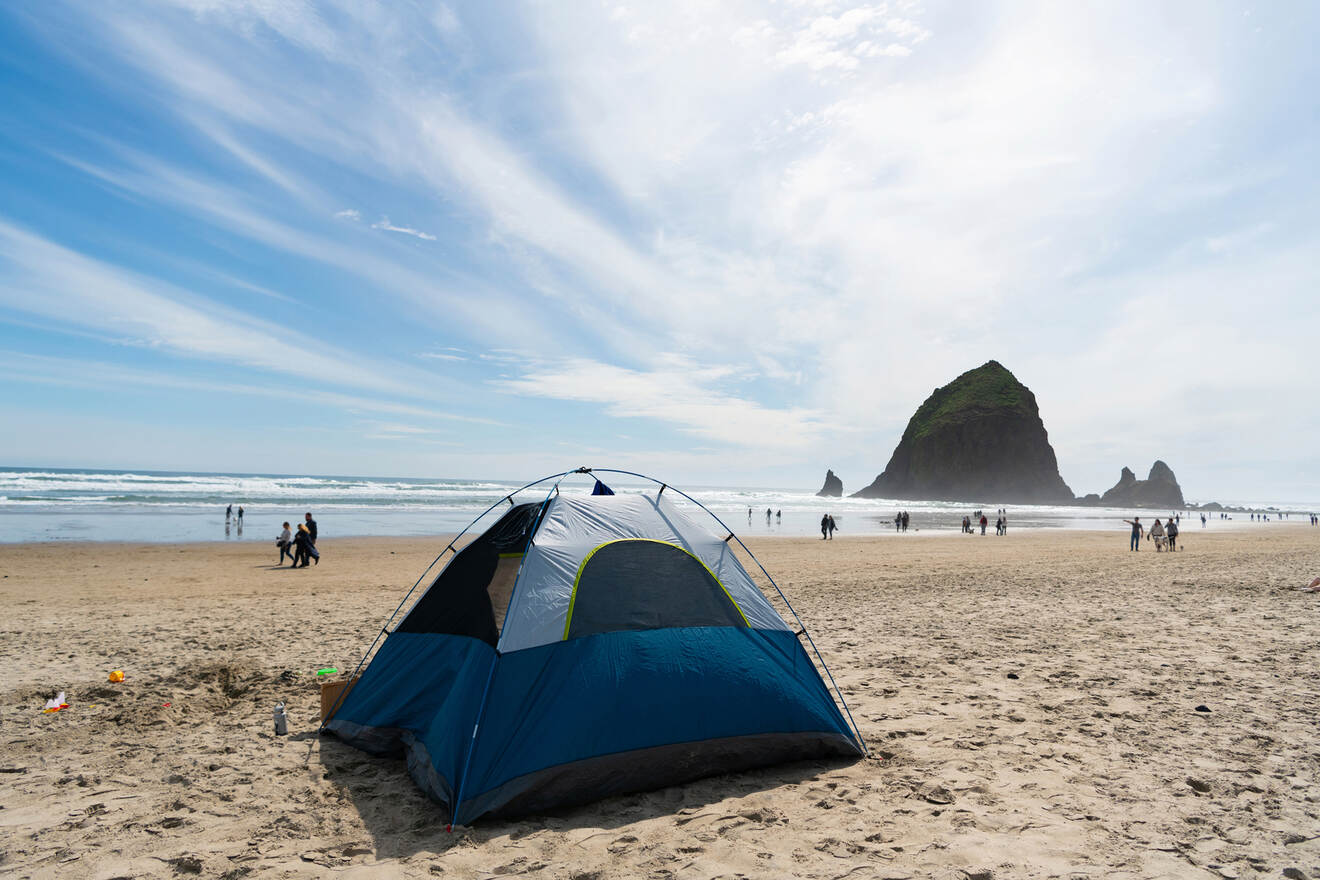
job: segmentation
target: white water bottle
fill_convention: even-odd
[[[280,702],[275,705],[273,715],[275,735],[280,736],[287,735],[288,729],[288,721],[284,703]]]

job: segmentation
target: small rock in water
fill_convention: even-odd
[[[1203,704],[1195,707],[1195,711],[1203,713],[1208,713],[1211,711],[1208,706]]]

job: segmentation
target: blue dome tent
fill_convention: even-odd
[[[754,583],[733,552],[732,541],[747,549],[713,514],[685,494],[658,481],[656,494],[614,493],[597,479],[592,495],[559,494],[558,485],[568,475],[632,472],[581,468],[523,486],[554,482],[542,500],[515,505],[513,493],[492,506],[510,505],[498,522],[458,551],[451,541],[453,556],[393,631],[389,628],[412,594],[404,599],[362,661],[366,668],[322,728],[373,754],[405,756],[410,774],[427,795],[448,809],[451,825],[489,816],[517,815],[792,760],[865,754],[865,746],[799,640],[810,638],[787,602],[800,630],[790,627]],[[724,535],[713,534],[664,496],[667,489],[693,502],[721,526]]]

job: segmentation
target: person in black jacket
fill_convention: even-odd
[[[310,536],[310,543],[314,546],[317,539],[318,529],[316,521],[313,518],[311,512],[305,513],[305,524]]]
[[[300,524],[294,536],[293,541],[295,549],[292,568],[304,567],[308,565],[309,554],[311,546],[310,532],[305,524]]]

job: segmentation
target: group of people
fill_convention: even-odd
[[[234,508],[232,504],[229,504],[226,509],[225,514],[225,520],[227,525],[234,517]],[[240,505],[237,510],[236,520],[238,525],[242,525],[244,514],[244,508]]]
[[[1165,523],[1161,523],[1160,517],[1156,517],[1148,532],[1143,525],[1138,515],[1131,520],[1123,520],[1131,526],[1130,541],[1130,551],[1139,551],[1142,536],[1153,543],[1157,552],[1167,549],[1171,552],[1176,551],[1179,532],[1180,515],[1171,515]]]
[[[820,524],[822,535],[822,540],[832,539],[833,534],[837,527],[831,514],[824,514]]]
[[[906,532],[908,528],[910,519],[910,515],[907,511],[897,512],[894,519],[896,532]]]
[[[975,534],[975,527],[979,524],[980,534],[984,536],[989,523],[988,517],[982,510],[977,510],[970,516],[964,516],[962,520],[962,532],[968,534]],[[1006,509],[997,509],[997,518],[995,524],[995,534],[1000,537],[1007,534],[1007,520]]]
[[[290,559],[292,568],[307,567],[310,559],[319,565],[320,554],[315,545],[318,533],[318,526],[311,513],[307,511],[304,523],[299,523],[296,532],[291,530],[289,522],[283,522],[283,530],[276,540],[276,545],[281,549],[277,566],[282,566],[286,557]]]

